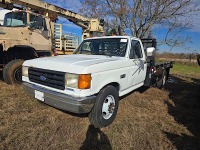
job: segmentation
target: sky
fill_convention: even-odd
[[[172,49],[172,52],[179,53],[199,53],[200,55],[200,12],[199,12],[191,18],[191,21],[192,27],[187,29],[187,30],[182,33],[183,36],[188,36],[191,38],[191,42],[187,42],[184,47],[176,47]],[[65,8],[74,12],[78,12],[81,7],[81,5],[84,0],[43,0],[43,1],[56,5],[60,7]],[[63,33],[66,34],[71,34],[79,37],[79,41],[81,41],[81,39],[82,29],[76,25],[70,22],[64,18],[60,18],[59,16],[59,19],[57,23],[62,23],[63,25]],[[163,37],[165,33],[165,29],[164,29],[160,28],[162,29],[157,29],[156,34],[157,35],[155,35],[158,40]],[[166,51],[167,52],[169,51],[169,47],[166,45],[162,45],[158,47],[159,51],[162,52]],[[200,1],[198,0],[193,0],[194,3],[198,5],[199,9],[200,7]],[[129,35],[130,35],[128,32],[126,33]]]
[[[183,53],[181,52],[188,53],[199,53],[200,55],[200,13],[199,11],[196,15],[195,14],[191,20],[192,22],[192,27],[187,29],[187,31],[185,31],[181,34],[184,36],[188,36],[191,38],[190,42],[187,42],[184,47],[176,47],[172,49],[172,52],[179,53]],[[78,12],[78,11],[81,7],[81,2],[82,4],[83,0],[43,0],[49,3],[54,4],[61,7],[65,8],[74,12]],[[67,21],[65,20],[67,19],[59,19],[58,23],[63,23],[63,27],[64,33],[72,34],[80,37],[80,38],[79,42],[81,39],[81,32],[82,32],[81,28]],[[165,34],[165,29],[164,29],[160,28],[162,29],[157,29],[156,34],[157,35],[155,35],[157,39],[162,38]],[[164,52],[165,51],[167,52],[171,49],[166,45],[162,45],[158,47],[158,48],[160,52]],[[199,7],[200,9],[200,1],[198,0],[193,0],[193,3],[197,4]],[[129,34],[128,31],[127,34]]]

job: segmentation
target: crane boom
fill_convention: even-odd
[[[14,7],[14,3],[15,4],[23,6],[30,8],[34,10],[38,10],[42,13],[44,14],[52,17],[53,16],[52,20],[56,20],[58,15],[59,16],[65,18],[77,25],[81,27],[83,30],[83,34],[85,33],[90,34],[90,32],[103,32],[103,27],[101,26],[101,22],[97,19],[92,19],[85,17],[81,16],[81,15],[63,8],[44,2],[40,0],[0,0],[0,7],[2,7],[6,9],[11,9]]]

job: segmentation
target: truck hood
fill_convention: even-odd
[[[39,68],[64,72],[75,73],[92,73],[96,72],[109,70],[110,66],[113,69],[121,67],[121,65],[118,65],[115,63],[125,59],[127,58],[119,57],[113,57],[98,55],[89,55],[77,54],[74,54],[70,55],[65,55],[53,57],[37,58],[39,59],[28,60],[24,62],[23,66],[29,66]],[[112,65],[115,64],[114,66]],[[103,64],[103,68],[102,66]]]

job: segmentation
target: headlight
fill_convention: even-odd
[[[76,74],[66,73],[65,78],[65,86],[68,87],[74,88],[78,88],[78,75]]]
[[[65,78],[65,86],[68,87],[82,89],[89,89],[91,85],[91,74],[84,74],[80,75],[76,74],[66,73]]]
[[[22,76],[28,77],[28,68],[30,68],[26,66],[22,66]]]

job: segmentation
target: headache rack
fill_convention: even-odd
[[[65,73],[63,72],[49,70],[36,68],[31,67],[30,66],[28,70],[29,80],[32,82],[36,83],[50,87],[62,90],[66,89],[65,88]]]

